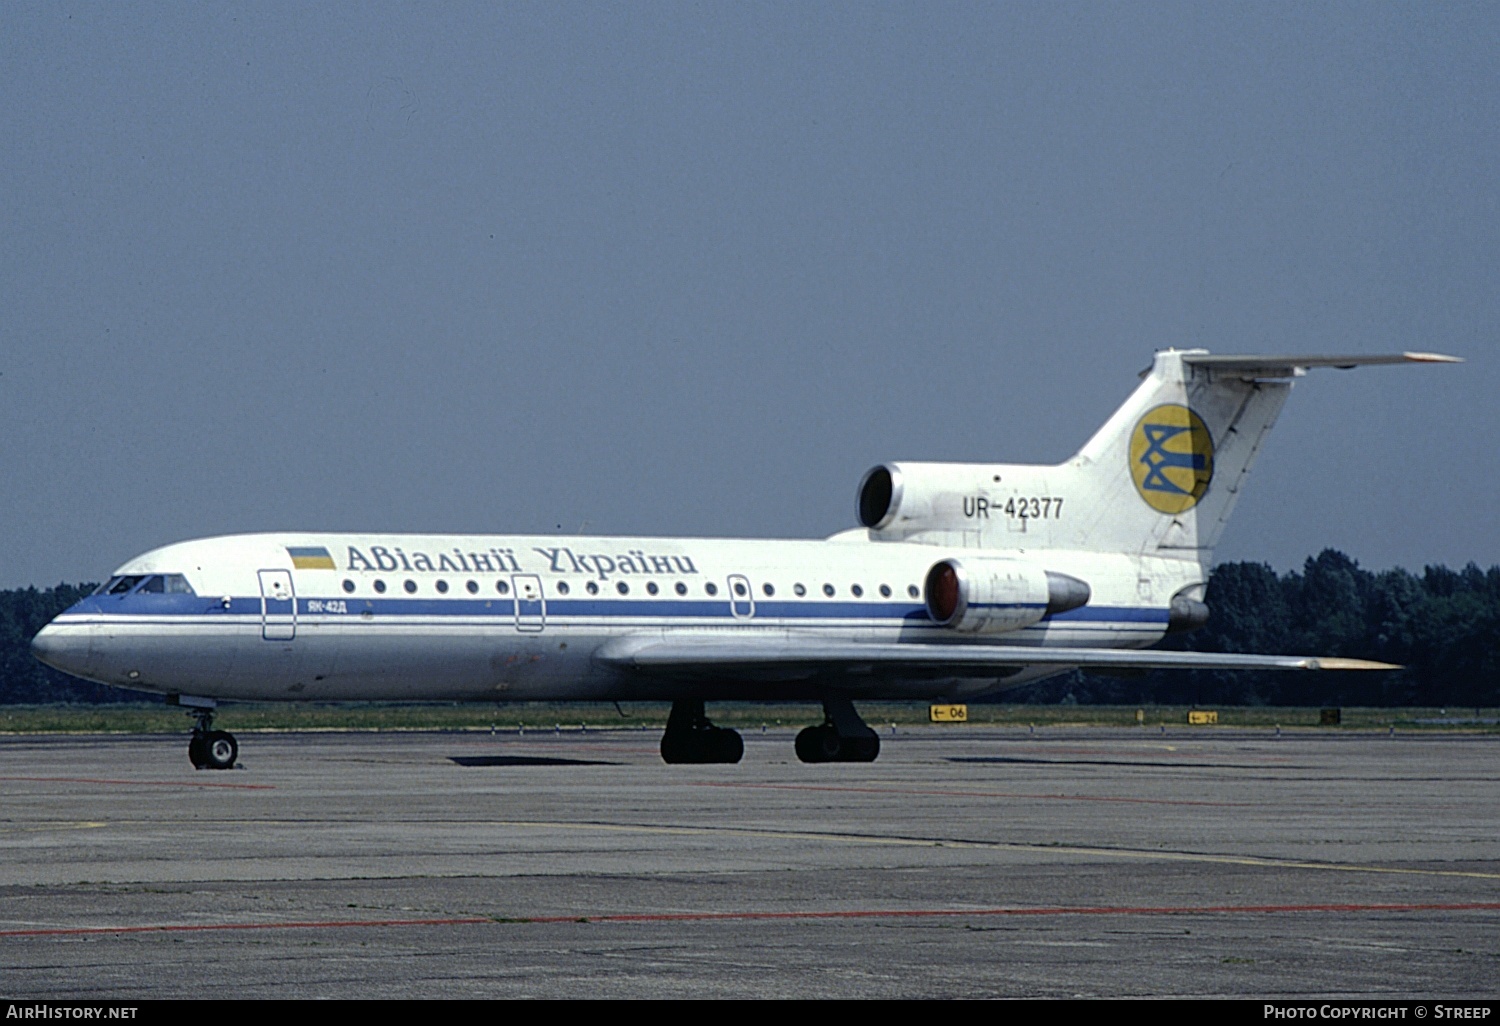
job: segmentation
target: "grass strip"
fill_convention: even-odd
[[[365,730],[497,730],[662,729],[671,705],[665,702],[622,703],[623,717],[612,703],[566,702],[530,702],[497,705],[490,703],[229,703],[221,706],[214,725],[230,731]],[[1217,725],[1192,728],[1205,731],[1229,728],[1434,731],[1453,730],[1500,732],[1500,710],[1465,708],[1342,708],[1339,726],[1322,726],[1318,707],[1220,706]],[[158,703],[100,705],[0,705],[0,734],[70,733],[184,733],[192,723],[184,710]],[[1051,727],[1187,727],[1188,706],[1025,705],[1005,703],[970,703],[967,726]],[[822,719],[817,703],[710,702],[709,714],[716,724],[746,730],[802,727]],[[860,702],[857,707],[872,727],[911,726],[929,723],[927,702]],[[962,731],[962,723],[946,726]]]

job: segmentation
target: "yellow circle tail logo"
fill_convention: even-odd
[[[1209,488],[1214,468],[1214,446],[1207,426],[1195,412],[1183,405],[1167,404],[1153,408],[1140,418],[1131,435],[1129,453],[1130,472],[1137,490],[1146,503],[1159,512],[1171,514],[1183,512],[1195,506]]]

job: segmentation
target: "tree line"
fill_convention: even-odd
[[[1264,563],[1226,563],[1213,568],[1205,597],[1212,614],[1206,626],[1190,633],[1169,636],[1158,647],[1170,650],[1335,656],[1369,659],[1402,665],[1398,671],[1153,671],[1133,679],[1078,673],[1062,681],[1037,685],[1014,694],[1035,701],[1068,699],[1082,703],[1120,703],[1315,706],[1500,706],[1500,566],[1484,570],[1472,563],[1461,570],[1429,565],[1420,575],[1399,568],[1378,572],[1367,571],[1342,552],[1330,549],[1307,559],[1301,570],[1279,575]]]
[[[1039,702],[1324,706],[1500,706],[1500,565],[1484,571],[1472,563],[1461,570],[1429,565],[1420,575],[1401,569],[1366,571],[1346,555],[1331,548],[1307,560],[1301,570],[1278,575],[1269,565],[1227,562],[1213,569],[1205,598],[1213,614],[1206,626],[1190,633],[1170,636],[1159,647],[1178,650],[1346,656],[1400,664],[1404,669],[1388,672],[1157,671],[1131,676],[1079,672],[1005,693],[1005,699]],[[81,681],[43,666],[30,656],[29,641],[51,618],[93,590],[91,583],[0,591],[0,703],[152,701],[152,696]]]
[[[45,589],[30,588],[0,591],[0,704],[68,702],[77,703],[140,702],[145,696],[68,676],[39,663],[30,655],[30,641],[40,629],[55,616],[93,591],[96,585],[90,583],[64,584]]]

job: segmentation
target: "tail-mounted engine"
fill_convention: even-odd
[[[1053,530],[1060,524],[1064,498],[1048,485],[1063,472],[1055,468],[1000,464],[928,463],[886,463],[872,468],[861,481],[857,500],[859,523],[871,531],[872,540],[900,540],[959,545],[975,533],[1002,533],[1008,540],[1025,533],[1034,544],[1041,544],[1040,532]]]
[[[1051,572],[1021,560],[967,557],[943,559],[932,566],[925,579],[925,602],[930,617],[941,625],[969,633],[1001,633],[1033,625],[1045,617],[1084,606],[1092,596],[1088,583],[1065,574]]]
[[[858,494],[858,517],[864,527],[884,533],[903,536],[916,531],[964,526],[963,499],[990,485],[993,476],[988,465],[928,463],[890,463],[873,467],[861,481]]]

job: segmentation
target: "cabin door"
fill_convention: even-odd
[[[745,575],[733,574],[728,577],[727,581],[731,611],[734,617],[741,619],[747,619],[754,616],[754,599],[749,580]]]
[[[291,573],[285,570],[259,570],[258,574],[261,592],[262,636],[267,641],[286,641],[295,638],[296,622],[296,605]]]
[[[516,574],[511,576],[515,605],[515,626],[518,631],[535,633],[543,631],[545,626],[545,600],[539,576],[531,574]]]

